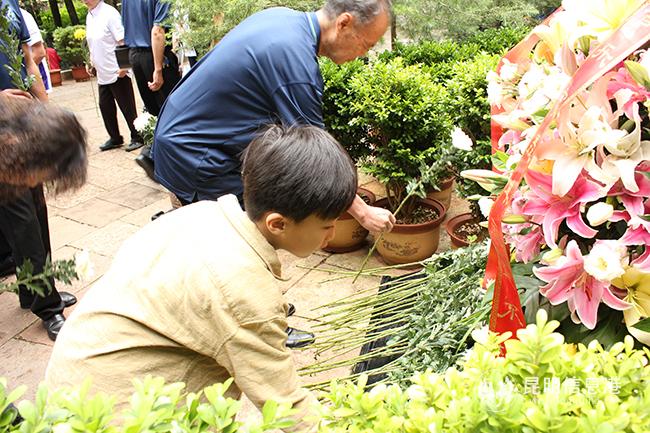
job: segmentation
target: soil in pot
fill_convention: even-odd
[[[335,222],[335,233],[334,237],[323,250],[328,252],[337,253],[343,253],[353,251],[359,248],[363,245],[369,232],[359,224],[357,220],[353,218],[350,214],[346,212]],[[372,205],[375,201],[375,195],[370,191],[362,188],[358,188],[357,193],[367,204]]]
[[[446,210],[439,201],[427,199],[418,199],[419,208],[424,210],[418,210],[414,213],[413,224],[404,224],[398,220],[392,231],[383,235],[377,246],[377,250],[387,264],[403,264],[421,261],[433,255],[437,249],[439,241],[439,226],[445,216]],[[388,202],[385,198],[375,204],[379,207],[386,207]]]
[[[466,213],[457,216],[449,220],[447,224],[447,231],[451,239],[452,248],[458,248],[467,246],[472,243],[481,242],[489,236],[489,232],[486,228],[479,225],[479,220],[470,213]]]

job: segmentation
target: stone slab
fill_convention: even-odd
[[[6,377],[8,388],[13,389],[21,385],[26,385],[27,389],[21,399],[30,399],[32,402],[39,384],[44,378],[46,369],[52,349],[50,345],[35,344],[18,339],[12,339],[0,347],[0,377]]]
[[[24,310],[20,308],[17,294],[7,292],[0,294],[0,345],[4,344],[12,338],[17,335],[28,327],[33,323],[40,320],[28,310]]]
[[[135,210],[140,209],[166,197],[166,194],[154,188],[134,182],[131,182],[123,186],[113,190],[102,194],[99,197],[104,200],[117,204],[128,207]]]
[[[60,216],[50,217],[49,221],[50,238],[52,250],[55,250],[60,248],[86,236],[94,231],[94,227]]]
[[[129,214],[133,212],[131,208],[97,198],[91,198],[90,200],[59,212],[61,216],[74,221],[87,225],[95,227],[103,227],[111,222]]]
[[[101,194],[107,192],[103,188],[87,183],[77,191],[68,192],[63,194],[53,195],[47,194],[47,203],[61,209],[67,209],[85,202],[92,198],[96,197]]]
[[[142,227],[150,222],[152,216],[160,211],[164,211],[166,212],[172,210],[172,206],[168,197],[159,200],[147,206],[132,212],[121,218],[120,220],[139,227]]]
[[[138,230],[138,227],[118,220],[111,223],[102,228],[96,230],[86,236],[71,243],[71,246],[80,249],[84,249],[104,256],[111,257],[115,254],[123,242],[125,240]]]

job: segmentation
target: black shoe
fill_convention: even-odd
[[[293,315],[295,313],[296,309],[295,305],[290,303],[288,303],[287,317],[289,317]]]
[[[43,321],[43,326],[47,331],[48,336],[52,341],[56,341],[60,330],[63,326],[65,322],[65,318],[63,314],[56,314],[49,319]]]
[[[133,151],[142,147],[143,145],[144,147],[144,143],[140,142],[136,140],[132,140],[125,148],[126,151],[129,152]]]
[[[62,290],[59,294],[64,304],[64,308],[67,308],[77,303],[77,298],[72,294],[68,292],[63,292]]]
[[[120,147],[121,147],[124,142],[123,139],[116,140],[112,138],[108,140],[102,145],[98,148],[102,151],[105,151]]]
[[[151,156],[151,146],[145,146],[139,156],[135,160],[138,165],[142,168],[150,179],[156,182],[154,175],[154,162]]]
[[[11,275],[15,274],[16,270],[15,261],[14,263],[13,257],[10,255],[3,258],[5,259],[0,260],[0,278]]]
[[[307,346],[311,344],[315,341],[315,336],[313,333],[297,329],[290,327],[288,327],[286,331],[288,336],[286,343],[286,347],[291,348],[299,348]]]
[[[77,298],[72,294],[68,292],[64,292],[62,291],[60,292],[59,293],[60,297],[64,304],[64,308],[67,308],[77,303]],[[31,305],[25,305],[21,304],[20,307],[23,309],[30,309]]]
[[[167,212],[163,211],[159,211],[151,216],[151,221],[154,221]]]

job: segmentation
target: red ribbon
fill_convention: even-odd
[[[524,317],[510,264],[510,252],[506,245],[502,230],[502,218],[529,166],[531,160],[537,150],[542,135],[556,117],[559,111],[579,93],[583,91],[597,79],[621,62],[650,39],[650,4],[646,3],[640,8],[617,30],[603,43],[591,52],[562,93],[563,96],[556,101],[531,140],[518,165],[501,194],[497,198],[491,210],[488,225],[491,241],[491,245],[486,268],[485,279],[494,280],[494,291],[489,330],[499,333],[510,331],[515,339],[517,329],[525,327]],[[539,39],[530,35],[503,58],[516,60],[529,52]],[[493,127],[492,144],[498,143],[501,131]]]

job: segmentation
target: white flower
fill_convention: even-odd
[[[459,128],[455,127],[451,135],[452,141],[452,145],[456,148],[461,150],[470,151],[472,150],[473,143],[470,137],[466,134]]]
[[[481,212],[486,218],[489,217],[490,212],[492,207],[494,203],[494,200],[488,197],[482,197],[478,200],[478,204]]]
[[[141,132],[145,129],[148,124],[151,117],[153,117],[151,114],[147,113],[142,113],[134,120],[133,124],[136,130],[140,131]]]
[[[601,281],[611,281],[623,275],[625,272],[623,260],[627,253],[627,248],[615,240],[598,240],[594,245],[588,255],[584,257],[584,268],[586,272]]]
[[[613,206],[607,203],[603,202],[598,202],[589,208],[586,215],[587,219],[592,227],[595,227],[604,223],[610,219],[613,214],[614,210]]]
[[[87,280],[91,279],[94,275],[94,267],[89,254],[87,250],[83,250],[75,254],[75,270],[78,276],[82,280]]]
[[[503,59],[503,63],[500,70],[500,76],[503,80],[508,81],[513,81],[517,75],[518,65],[514,63],[509,62],[507,59]]]
[[[481,328],[475,329],[471,332],[472,339],[476,342],[483,345],[487,345],[489,341],[489,329],[487,325]]]

